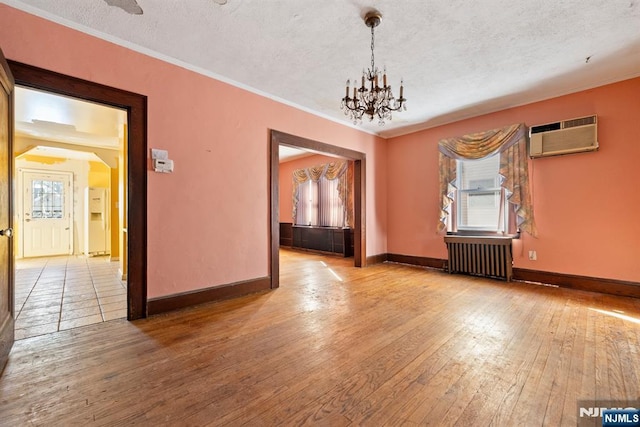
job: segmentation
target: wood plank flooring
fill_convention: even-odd
[[[281,287],[274,291],[183,310],[132,322],[118,320],[17,341],[0,381],[0,425],[167,425],[254,426],[291,425],[370,426],[393,425],[577,425],[579,400],[631,400],[640,397],[640,300],[514,282],[508,283],[395,264],[383,264],[363,269],[352,268],[353,260],[281,250]]]

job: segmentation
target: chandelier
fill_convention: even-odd
[[[384,125],[385,120],[392,120],[392,111],[406,110],[406,100],[403,96],[403,83],[401,79],[399,98],[395,98],[392,92],[391,86],[387,85],[386,66],[381,74],[375,65],[374,58],[374,28],[381,23],[382,15],[375,10],[366,14],[364,21],[367,27],[371,28],[371,68],[362,71],[361,86],[357,88],[358,82],[354,78],[352,95],[350,98],[350,80],[347,80],[345,96],[342,100],[341,107],[346,115],[356,124],[362,122],[362,117],[366,114],[371,122],[376,116],[380,125]]]

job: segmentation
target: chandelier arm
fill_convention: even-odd
[[[362,112],[366,111],[366,107],[365,106],[361,104],[355,105],[356,104],[349,105],[349,103],[348,102],[344,104],[344,107],[348,109],[350,111],[357,112],[361,111]],[[353,99],[349,99],[350,102]]]

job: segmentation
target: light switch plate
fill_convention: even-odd
[[[151,149],[152,159],[155,160],[167,160],[168,158],[168,152],[167,150],[155,149]]]

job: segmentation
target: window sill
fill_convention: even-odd
[[[459,230],[456,232],[447,232],[446,235],[449,236],[472,237],[480,237],[499,238],[520,239],[520,233],[513,234],[493,232],[489,231],[469,230]]]

